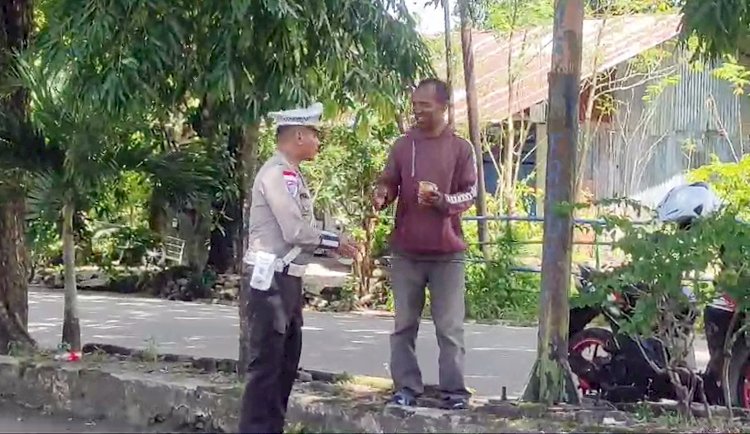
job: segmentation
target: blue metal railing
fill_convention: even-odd
[[[515,222],[536,223],[544,223],[544,218],[535,216],[524,217],[520,216],[465,216],[461,220],[465,222],[488,221],[506,222],[509,229],[511,224]],[[599,239],[600,235],[598,231],[594,231],[594,237],[592,241],[579,241],[573,240],[573,245],[586,246],[595,246],[595,251],[594,256],[595,262],[595,266],[598,270],[601,266],[601,254],[600,247],[605,246],[612,246],[616,243],[613,241],[603,241]],[[607,222],[601,219],[573,219],[574,226],[578,226],[601,227],[606,226]],[[524,267],[519,266],[511,268],[513,272],[541,273],[541,267]],[[534,245],[539,245],[543,244],[543,240],[525,240],[516,242],[517,244]],[[693,281],[710,282],[714,281],[712,277],[703,275],[691,280]],[[652,220],[637,220],[630,222],[635,225],[646,225],[654,222]],[[485,262],[485,259],[476,259],[471,262]],[[469,243],[475,245],[482,245],[481,241],[476,243]],[[490,242],[487,244],[498,244],[495,242]]]

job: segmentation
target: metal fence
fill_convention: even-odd
[[[594,262],[597,269],[601,268],[601,251],[602,247],[612,247],[616,241],[613,234],[609,236],[609,240],[600,239],[607,236],[600,233],[593,228],[606,226],[607,222],[600,219],[573,219],[574,227],[588,227],[592,229],[593,233],[593,241],[577,241],[573,237],[573,246],[594,246]],[[465,216],[461,220],[465,222],[492,221],[505,223],[508,230],[510,230],[512,224],[521,222],[530,223],[543,224],[545,220],[541,217],[529,216],[530,217],[512,216]],[[541,267],[524,267],[516,266],[511,269],[516,272],[541,273]],[[514,243],[526,245],[543,245],[543,239],[537,239],[535,240],[518,240]],[[713,276],[701,275],[688,281],[713,282]],[[646,225],[653,222],[647,220],[631,221],[632,225]],[[482,262],[487,262],[482,257],[473,261]],[[477,245],[481,245],[481,242],[471,243]],[[498,244],[495,242],[490,242],[490,244]]]
[[[609,240],[602,240],[603,235],[594,229],[597,227],[603,227],[607,224],[604,220],[596,219],[574,219],[573,223],[575,227],[587,227],[591,229],[593,234],[593,240],[590,241],[573,239],[573,246],[592,246],[594,249],[594,260],[596,269],[601,267],[601,248],[605,246],[610,246],[614,245],[614,240],[611,236]],[[461,219],[465,222],[494,221],[504,223],[509,232],[513,223],[527,223],[544,224],[544,217],[530,216],[526,217],[520,216],[510,216],[502,215],[500,216],[466,216]],[[537,267],[514,267],[512,271],[522,272],[541,273],[541,268]],[[543,239],[533,239],[531,240],[518,240],[514,243],[525,245],[543,245]],[[633,223],[639,225],[647,224],[647,221],[638,221]],[[474,245],[481,245],[481,242],[474,243]],[[496,244],[494,241],[489,243]]]
[[[512,223],[527,223],[544,224],[544,218],[533,216],[524,217],[520,216],[510,216],[502,215],[500,216],[466,216],[462,217],[462,222],[471,222],[488,221],[505,223],[506,229],[510,231]],[[614,240],[601,240],[602,236],[597,231],[593,231],[593,241],[580,241],[573,240],[573,246],[594,246],[594,259],[596,268],[601,267],[601,247],[610,246],[614,245]],[[574,219],[574,227],[602,227],[606,225],[605,220],[585,219]],[[518,266],[512,268],[512,271],[534,273],[541,273],[541,267],[524,267]],[[516,244],[527,245],[543,245],[543,239],[533,239],[531,240],[519,240],[515,241]],[[488,261],[484,258],[465,258],[463,262],[474,262],[483,263]],[[467,243],[476,246],[482,245],[482,242],[477,241]],[[497,245],[500,241],[490,241],[483,244]],[[637,225],[647,224],[647,221],[632,222]],[[385,256],[385,259],[391,259],[391,256]],[[389,216],[389,220],[394,217]]]

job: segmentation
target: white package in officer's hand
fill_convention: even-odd
[[[256,252],[254,260],[253,271],[251,278],[251,287],[257,290],[265,291],[269,289],[273,279],[275,268],[276,256],[270,253],[264,252]]]

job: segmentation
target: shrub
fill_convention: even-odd
[[[600,304],[615,291],[627,287],[636,292],[638,299],[631,318],[624,318],[619,325],[624,333],[639,336],[658,336],[670,351],[664,355],[667,363],[661,370],[666,373],[675,388],[681,411],[687,415],[696,390],[694,384],[684,384],[680,378],[684,372],[689,350],[684,344],[694,330],[690,317],[684,315],[689,302],[682,292],[684,286],[693,284],[699,303],[704,303],[717,296],[716,291],[725,291],[737,302],[740,310],[746,312],[750,303],[750,294],[747,290],[750,280],[746,265],[750,260],[750,231],[745,224],[738,222],[739,209],[731,206],[707,218],[697,220],[689,230],[679,230],[672,224],[635,225],[623,218],[608,217],[605,230],[618,230],[622,235],[615,244],[616,248],[625,254],[626,262],[593,277],[594,285],[599,291],[580,295],[575,304]],[[715,285],[696,282],[695,276],[715,270]]]
[[[722,163],[716,160],[711,164],[702,167],[690,173],[689,178],[693,181],[700,181],[709,183],[716,192],[725,200],[740,210],[740,216],[745,219],[750,218],[747,207],[744,205],[750,204],[750,156],[746,156],[737,163]]]
[[[512,320],[526,320],[534,317],[538,307],[539,283],[539,275],[513,270],[518,265],[515,260],[518,252],[518,245],[511,229],[496,241],[489,250],[490,255],[486,263],[480,255],[474,253],[470,254],[467,266],[467,314],[470,318],[481,320],[507,319]]]
[[[34,271],[52,265],[58,265],[62,263],[62,242],[57,227],[54,223],[40,219],[29,220],[26,236],[30,254],[32,269],[30,274],[33,275]]]
[[[110,277],[108,285],[108,290],[116,293],[131,294],[139,292],[139,288],[140,276],[136,274],[117,274]]]
[[[106,225],[95,230],[91,240],[92,248],[91,261],[100,265],[108,265],[118,260],[122,266],[138,266],[144,263],[147,252],[159,248],[159,236],[146,227],[138,227],[134,228],[123,226]]]

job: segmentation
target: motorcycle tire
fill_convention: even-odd
[[[616,346],[614,334],[610,330],[597,327],[592,327],[581,330],[569,339],[569,355],[579,354],[587,348],[593,345],[597,345],[601,347],[611,354],[612,351]],[[579,378],[579,388],[585,393],[594,389],[598,389],[599,385],[594,383],[591,379],[586,379],[586,372],[576,372],[575,363],[571,363],[572,372]]]
[[[612,348],[616,347],[614,334],[608,329],[597,327],[590,327],[582,330],[572,336],[569,341],[569,352],[578,352],[588,344],[595,343],[606,348]]]
[[[750,348],[745,343],[742,337],[735,344],[732,353],[729,370],[729,389],[732,405],[736,407],[750,409]]]

